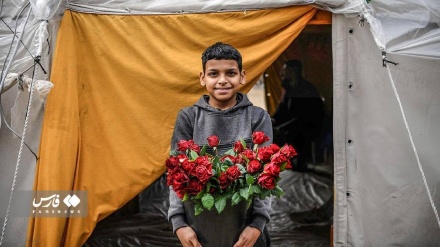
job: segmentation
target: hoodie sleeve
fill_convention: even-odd
[[[193,124],[189,116],[188,112],[184,109],[179,112],[176,120],[173,135],[171,139],[171,149],[176,151],[177,147],[177,142],[181,140],[188,140],[192,139],[193,129]],[[169,190],[170,190],[169,197],[170,206],[168,212],[168,219],[172,225],[174,234],[177,229],[178,229],[187,225],[185,214],[182,202],[180,198],[179,198],[170,185]]]
[[[260,146],[267,146],[273,143],[273,132],[271,119],[269,114],[264,110],[260,108],[256,107],[252,115],[255,116],[252,120],[252,132],[261,131],[262,131],[269,137],[269,141],[265,142]]]
[[[191,117],[191,109],[190,107],[182,110],[178,113],[175,124],[173,134],[171,140],[171,149],[173,150],[177,150],[177,143],[181,140],[188,140],[193,139],[194,117]]]
[[[266,223],[270,221],[271,197],[267,197],[263,200],[257,197],[254,200],[252,204],[251,223],[248,225],[259,229],[262,233],[266,224]],[[268,113],[264,110],[260,108],[255,108],[255,112],[253,114],[252,127],[252,132],[258,131],[262,131],[269,137],[269,141],[264,143],[262,146],[270,145],[273,141],[273,137],[272,124],[271,119]]]

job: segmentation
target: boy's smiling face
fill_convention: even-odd
[[[208,60],[206,63],[204,72],[200,72],[200,82],[202,86],[205,86],[210,96],[209,104],[214,107],[223,110],[233,107],[236,103],[236,95],[239,90],[241,85],[245,84],[245,72],[243,69],[240,73],[237,62],[234,60],[228,60],[222,59],[220,60]]]

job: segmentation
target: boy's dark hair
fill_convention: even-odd
[[[202,56],[202,60],[203,72],[205,72],[205,68],[207,60],[219,60],[223,59],[228,60],[234,60],[237,62],[240,73],[242,70],[242,57],[238,50],[232,46],[221,42],[217,42],[209,47],[203,52]]]

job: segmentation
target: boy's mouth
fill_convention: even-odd
[[[213,90],[220,91],[227,91],[233,88],[229,87],[227,88],[216,88]]]

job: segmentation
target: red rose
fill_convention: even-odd
[[[233,181],[240,177],[241,173],[238,167],[239,166],[233,166],[229,167],[226,171],[228,178],[231,181]]]
[[[190,147],[190,149],[199,154],[201,150],[200,148],[201,147],[196,144],[194,142]]]
[[[201,183],[196,179],[191,179],[188,184],[187,190],[188,194],[192,195],[196,195],[201,191],[202,191],[204,185]]]
[[[238,156],[236,157],[235,158],[235,164],[244,164],[245,162],[245,161],[242,156]]]
[[[166,184],[169,186],[171,186],[173,181],[173,174],[172,173],[168,173],[166,179]]]
[[[291,161],[289,159],[285,162],[287,162],[285,168],[286,169],[292,169]]]
[[[279,165],[280,165],[288,160],[286,156],[284,154],[280,153],[277,153],[273,155],[271,159],[271,162],[273,162]]]
[[[184,140],[180,140],[177,144],[178,150],[184,152],[188,149],[189,149],[192,144],[191,140],[188,141]]]
[[[259,131],[261,132],[254,132],[252,135],[252,139],[254,144],[260,145],[265,142],[268,141],[269,141],[269,137],[264,134],[266,133]]]
[[[280,166],[272,162],[271,162],[266,165],[265,164],[264,171],[264,172],[276,177],[278,177],[281,169],[280,170]]]
[[[259,159],[264,162],[266,162],[270,160],[272,154],[274,154],[272,149],[271,148],[267,146],[268,147],[262,147],[258,149],[258,159]]]
[[[194,161],[184,160],[181,164],[182,169],[186,172],[189,173],[190,173],[193,168],[195,168],[196,165]]]
[[[297,154],[296,150],[290,145],[286,144],[281,148],[280,152],[285,155],[288,159],[290,159],[296,156]]]
[[[185,191],[183,187],[184,186],[176,187],[173,186],[173,189],[178,197],[181,199],[183,199],[185,194]]]
[[[219,138],[217,136],[213,135],[211,136],[210,136],[207,138],[208,144],[210,147],[217,147],[219,143]]]
[[[260,161],[259,161],[255,159],[250,161],[247,167],[247,171],[251,174],[253,174],[257,172],[261,169],[262,165],[261,165]]]
[[[186,172],[185,172],[180,169],[176,171],[176,172],[171,174],[171,177],[173,181],[173,186],[176,185],[184,184],[184,183],[188,182],[189,178]]]
[[[168,158],[165,163],[168,170],[168,172],[173,172],[177,169],[179,168],[179,160],[176,156],[172,156]]]
[[[180,192],[181,190],[181,194],[184,194],[184,189],[186,184],[189,180],[189,179],[186,173],[179,169],[176,173],[170,174],[170,180],[166,182],[168,183],[171,185],[172,185],[174,192],[175,190],[177,194],[179,190]]]
[[[188,160],[188,157],[184,154],[178,154],[177,157],[180,163],[182,163],[186,160]]]
[[[244,156],[248,159],[251,160],[256,158],[255,154],[252,150],[248,149],[247,149],[243,151],[242,154]]]
[[[197,166],[201,166],[199,165],[203,166],[208,167],[206,166],[211,165],[211,161],[210,163],[208,156],[200,156],[196,158],[195,162]]]
[[[205,166],[201,165],[197,165],[191,172],[191,176],[192,175],[198,178],[199,181],[203,184],[205,184],[212,176],[212,167],[211,165]]]
[[[274,151],[272,152],[277,153],[280,149],[280,147],[276,144],[270,144],[269,147]]]
[[[236,141],[233,146],[233,150],[237,153],[239,153],[243,151],[244,149],[244,147],[241,141]]]
[[[223,162],[227,159],[228,159],[234,164],[236,162],[236,158],[234,156],[230,155],[225,155],[221,157],[220,160],[222,162]]]
[[[263,188],[268,189],[270,190],[275,188],[276,184],[275,177],[267,173],[262,173],[258,178],[258,184]]]
[[[228,186],[229,186],[230,182],[228,178],[228,176],[226,172],[222,172],[219,177],[219,183],[221,188],[224,189]]]

